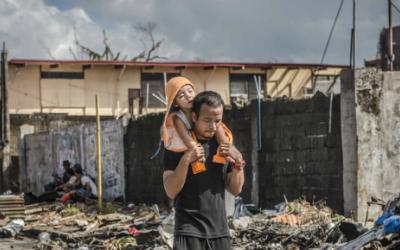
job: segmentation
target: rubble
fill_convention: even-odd
[[[232,236],[234,249],[307,249],[322,246],[322,244],[328,242],[329,238],[338,225],[344,218],[333,213],[333,211],[321,203],[313,205],[301,199],[295,201],[286,203],[277,207],[277,211],[267,210],[252,217],[242,217],[238,219],[232,219],[232,225],[235,230]],[[247,227],[242,228],[234,226],[236,220],[242,220],[242,218],[251,218],[251,222],[247,222]]]
[[[157,205],[147,206],[143,204],[125,204],[115,202],[105,204],[103,213],[98,213],[97,205],[87,205],[80,203],[65,206],[58,203],[42,203],[26,206],[24,219],[11,219],[7,217],[0,218],[0,230],[7,239],[27,238],[34,241],[34,249],[154,249],[163,250],[172,249],[174,226],[174,211],[164,207],[160,209]],[[367,229],[349,219],[335,213],[321,201],[313,204],[301,199],[290,202],[286,201],[275,206],[275,209],[260,210],[253,205],[245,205],[238,202],[235,211],[235,216],[228,218],[232,241],[232,245],[234,250],[259,249],[381,249],[390,246],[394,249],[400,245],[400,238],[395,234],[383,234],[380,228]]]

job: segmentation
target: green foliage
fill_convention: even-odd
[[[81,212],[79,208],[75,205],[71,204],[67,204],[69,205],[62,211],[62,215],[63,217],[67,217],[70,216],[75,215]]]

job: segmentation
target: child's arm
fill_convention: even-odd
[[[173,122],[177,132],[187,148],[192,148],[198,144],[194,141],[185,125],[181,119],[175,116],[173,119]]]

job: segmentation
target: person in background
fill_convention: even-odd
[[[74,201],[80,201],[87,202],[91,199],[97,199],[98,191],[97,192],[97,187],[93,180],[88,176],[87,175],[83,175],[83,171],[81,165],[76,163],[73,167],[74,175],[76,178],[76,182],[80,183],[80,188],[75,189],[63,195],[62,202],[66,202],[71,199]]]
[[[45,185],[45,192],[47,193],[59,190],[62,190],[62,186],[70,180],[70,179],[74,174],[74,173],[71,167],[71,163],[67,160],[63,160],[62,164],[64,171],[62,178],[60,178],[55,174],[53,174],[54,180],[54,181]]]

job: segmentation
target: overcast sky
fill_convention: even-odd
[[[141,41],[145,37],[134,28],[139,24],[153,22],[157,24],[154,34],[156,39],[165,39],[158,54],[167,57],[171,61],[191,61],[195,60],[212,61],[319,63],[332,25],[341,0],[160,0],[0,0],[0,41],[5,41],[9,52],[9,58],[50,59],[73,59],[71,50],[79,57],[78,51],[74,43],[74,26],[79,40],[83,44],[99,52],[104,50],[102,30],[105,29],[113,51],[132,57],[144,49]],[[379,0],[357,0],[357,35],[356,39],[357,65],[362,65],[364,58],[376,55],[379,32],[387,23],[387,1]],[[352,24],[352,0],[345,0],[324,62],[334,64],[349,64],[350,31]],[[400,14],[393,9],[393,25],[400,23]],[[392,0],[399,7],[400,0]]]

